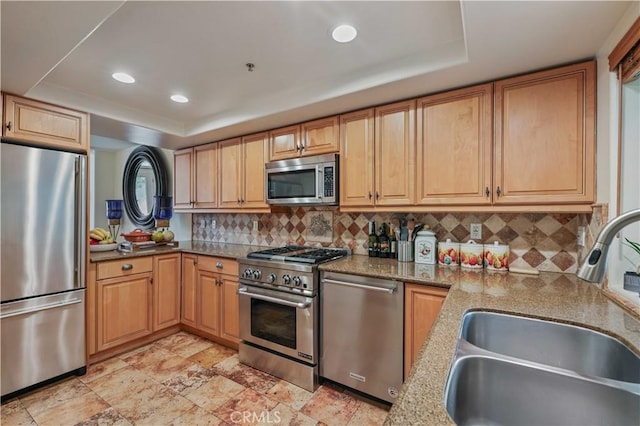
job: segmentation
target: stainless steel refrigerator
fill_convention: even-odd
[[[1,174],[0,187],[0,244],[1,266],[0,274],[1,378],[0,376],[2,400],[68,374],[83,374],[86,370],[85,347],[85,269],[86,247],[85,229],[86,217],[86,155],[25,146],[2,140],[0,147]]]

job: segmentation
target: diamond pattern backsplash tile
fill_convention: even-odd
[[[393,213],[342,213],[335,207],[302,208],[298,207],[284,213],[258,214],[245,213],[231,214],[193,214],[192,240],[232,243],[261,246],[281,246],[287,244],[300,244],[318,246],[348,247],[356,254],[367,254],[368,226],[371,220],[375,220],[378,230],[382,222],[389,224],[412,218],[418,223],[428,225],[436,234],[438,241],[450,240],[464,242],[470,240],[469,223],[482,223],[483,237],[481,243],[499,242],[510,246],[510,265],[523,267],[532,266],[544,271],[575,273],[585,250],[577,246],[577,226],[587,226],[587,248],[602,215],[600,209],[592,214],[496,213],[419,213],[415,214]],[[254,220],[258,225],[256,230],[253,225]]]

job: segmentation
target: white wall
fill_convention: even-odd
[[[609,72],[608,55],[631,26],[640,15],[640,2],[631,2],[629,7],[597,54],[598,65],[597,98],[597,202],[609,203],[609,219],[616,216],[618,177],[617,179],[618,137],[618,120],[619,86],[615,73]],[[612,244],[608,257],[608,277],[609,287],[617,290],[622,288],[622,275],[624,271],[631,269],[629,262],[624,260],[621,250],[621,240],[616,238]],[[628,190],[633,187],[637,188],[638,176],[638,164],[640,159],[637,153],[627,152],[630,156],[636,155],[635,161],[631,158],[632,167],[627,167],[627,172],[622,178],[622,187]],[[638,304],[638,295],[620,290],[631,300]],[[640,204],[632,205],[633,201],[629,200],[622,210],[629,210],[633,208],[639,208]],[[632,144],[638,145],[637,126],[635,140],[631,134]],[[624,229],[624,233],[633,232],[637,225]],[[633,102],[630,96],[629,102]]]
[[[122,188],[123,184],[122,179],[126,162],[129,156],[136,146],[115,151],[95,150],[95,174],[95,185],[92,204],[92,218],[95,218],[95,226],[106,228],[106,214],[105,199],[123,199],[123,193]],[[191,213],[174,213],[170,226],[175,235],[175,240],[191,240]],[[173,185],[173,151],[161,148],[162,156],[167,173],[168,189],[171,196]],[[129,232],[137,227],[128,218],[125,210],[119,232]]]

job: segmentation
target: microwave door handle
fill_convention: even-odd
[[[321,200],[323,200],[322,199],[324,195],[324,181],[323,168],[319,166],[317,169],[317,175],[318,173],[317,182],[317,198]]]
[[[242,287],[237,290],[237,294],[241,295],[245,295],[255,299],[280,304],[285,306],[292,307],[300,309],[304,309],[308,308],[311,304],[310,302],[293,302],[274,297],[253,293],[247,291],[247,287]]]

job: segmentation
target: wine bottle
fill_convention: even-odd
[[[386,230],[386,224],[383,222],[381,226],[379,240],[380,253],[379,257],[384,258],[390,258],[390,241],[387,235]]]
[[[397,258],[397,241],[395,233],[395,229],[393,225],[390,225],[389,242],[390,249],[390,253],[389,257],[394,259]]]
[[[376,231],[375,221],[371,221],[370,225],[368,243],[368,251],[369,257],[378,257],[379,251],[379,241],[377,236]]]

